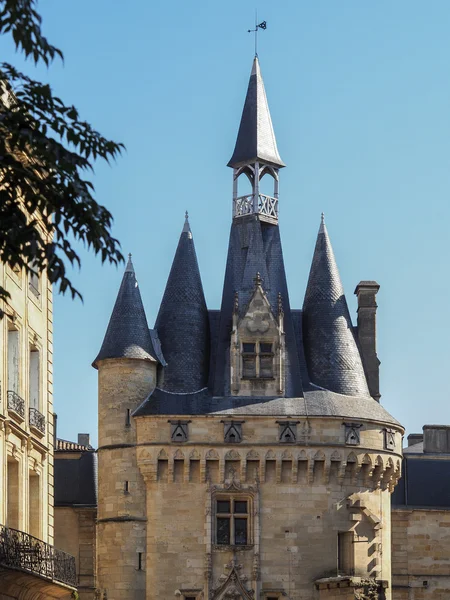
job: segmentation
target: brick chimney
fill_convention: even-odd
[[[380,287],[376,281],[362,281],[356,286],[355,293],[358,301],[357,318],[357,326],[359,343],[362,355],[363,364],[371,396],[379,402],[381,395],[379,389],[379,368],[380,362],[377,355],[376,348],[376,313],[377,309],[376,296]]]

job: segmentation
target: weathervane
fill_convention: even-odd
[[[254,32],[255,34],[255,56],[258,56],[257,49],[257,37],[258,31],[259,29],[266,30],[267,26],[267,25],[266,21],[262,21],[262,22],[258,24],[257,19],[257,14],[255,14],[255,29],[251,30],[248,30],[249,33]]]

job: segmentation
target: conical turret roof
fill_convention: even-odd
[[[144,309],[130,254],[125,271],[100,352],[92,364],[96,369],[100,360],[111,358],[120,358],[141,359],[155,361],[153,347]]]
[[[187,215],[179,241],[155,325],[167,365],[163,371],[160,387],[168,392],[189,393],[206,387],[208,379],[210,338],[209,329],[209,319],[192,235]]]
[[[278,167],[285,166],[279,155],[263,81],[260,69],[258,58],[254,59],[239,129],[236,143],[233,155],[228,164],[231,167],[237,167],[259,160]]]
[[[309,373],[312,383],[329,390],[342,394],[353,396],[369,396],[367,384],[358,348],[354,338],[353,329],[345,296],[326,226],[322,214],[322,220],[318,234],[303,307],[303,325],[305,354]]]

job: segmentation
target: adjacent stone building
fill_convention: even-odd
[[[408,436],[408,446],[404,449],[403,476],[392,497],[392,559],[393,597],[397,600],[444,600],[450,596],[450,427],[439,425],[425,425],[422,434],[412,434]]]
[[[302,310],[291,307],[278,222],[280,174],[284,164],[278,151],[257,56],[253,64],[235,149],[229,164],[233,174],[233,216],[220,310],[207,309],[192,234],[187,215],[154,328],[150,330],[130,257],[101,349],[93,364],[98,369],[99,411],[97,550],[97,592],[106,600],[280,599],[391,598],[391,521],[390,496],[401,474],[403,428],[380,404],[376,342],[376,281],[362,281],[357,287],[358,327],[352,323],[326,225],[322,216]],[[238,191],[242,178],[249,180],[253,191],[242,196]]]
[[[2,302],[1,307],[6,314],[0,321],[0,599],[17,598],[35,600],[70,597],[76,586],[74,558],[53,547],[54,533],[53,399],[53,337],[52,288],[45,274],[27,276],[22,269],[12,269],[0,263],[0,283],[11,295],[8,305]]]
[[[89,434],[79,434],[77,443],[60,439],[56,440],[54,463],[55,489],[55,508],[54,512],[55,530],[55,545],[74,557],[77,577],[77,589],[80,600],[91,600],[95,597],[96,583],[96,528],[97,506],[97,456],[94,449],[90,444]]]

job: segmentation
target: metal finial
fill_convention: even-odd
[[[257,272],[256,277],[254,279],[255,287],[258,287],[262,285],[262,280],[261,276],[259,272]]]
[[[323,211],[321,214],[321,221],[319,229],[319,233],[325,233],[325,217]]]
[[[191,238],[192,240],[192,235],[188,218],[189,217],[188,212],[186,209],[185,214],[185,221],[183,229],[183,233],[187,233],[190,240]]]
[[[257,12],[255,10],[255,29],[252,29],[248,30],[248,34],[249,33],[253,32],[255,35],[255,57],[258,57],[257,46],[257,38],[258,30],[260,29],[264,30],[268,27],[266,21],[262,21],[262,22],[258,24]]]
[[[129,272],[134,273],[134,268],[132,262],[132,255],[130,252],[128,255],[128,262],[125,271],[125,273]]]

